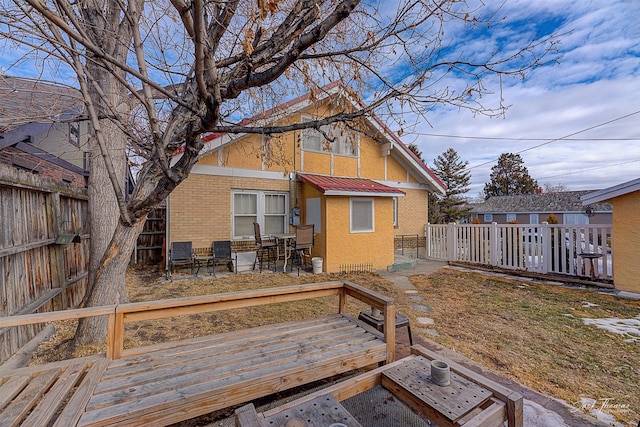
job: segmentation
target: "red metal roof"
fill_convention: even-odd
[[[332,195],[336,195],[352,193],[360,193],[369,195],[392,196],[403,196],[405,193],[399,189],[381,184],[369,179],[357,178],[349,178],[297,173],[297,175],[300,180],[309,184],[320,190],[323,194]]]

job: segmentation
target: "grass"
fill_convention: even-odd
[[[592,291],[538,284],[530,284],[482,274],[442,270],[430,276],[413,276],[413,283],[433,309],[431,316],[440,335],[431,339],[537,391],[573,403],[579,402],[580,398],[611,399],[611,403],[620,405],[613,414],[621,420],[637,422],[640,417],[640,342],[624,342],[627,337],[584,324],[581,318],[632,318],[640,314],[640,301],[625,300]]]
[[[133,267],[128,273],[127,282],[128,297],[133,302],[307,283],[345,278],[396,299],[397,310],[409,316],[414,333],[434,341],[486,366],[539,392],[573,403],[582,398],[601,399],[610,398],[610,412],[620,420],[637,423],[640,415],[640,342],[625,342],[626,337],[584,324],[581,318],[633,318],[640,314],[640,301],[625,300],[587,290],[527,283],[494,276],[443,269],[429,276],[419,275],[410,278],[424,301],[418,303],[376,274],[325,275],[245,274],[207,279],[163,281],[161,272]],[[220,312],[141,322],[128,325],[125,347],[132,347],[319,315],[336,311],[337,299],[323,299],[251,308],[229,312]],[[63,323],[57,336],[38,350],[35,364],[70,357],[68,346],[62,343],[73,334],[73,323]],[[439,336],[419,327],[418,316],[428,316],[436,322],[427,328],[436,329]],[[429,305],[433,310],[428,313],[419,313],[412,309],[415,304]],[[348,310],[354,314],[367,307],[353,303]],[[75,356],[85,355],[101,349],[79,349]]]

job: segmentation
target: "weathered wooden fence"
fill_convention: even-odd
[[[551,273],[605,279],[611,279],[613,275],[612,225],[606,225],[517,224],[465,224],[427,225],[427,257],[433,259],[464,262],[495,266],[507,269],[524,270],[542,273]]]
[[[87,287],[89,246],[88,233],[87,197],[86,192],[36,175],[0,165],[0,317],[50,311],[75,307],[80,303]],[[41,330],[38,324],[18,327],[0,328],[0,363],[6,360]]]
[[[161,206],[148,214],[144,228],[138,237],[133,255],[132,262],[136,264],[155,265],[164,265],[165,251],[166,219],[166,206]]]

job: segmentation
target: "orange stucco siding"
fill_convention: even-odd
[[[394,159],[391,156],[387,156],[387,179],[392,181],[407,182],[407,170],[402,166]]]
[[[394,257],[393,243],[392,198],[374,198],[374,222],[375,232],[365,233],[350,233],[350,197],[328,197],[326,201],[326,216],[331,219],[331,226],[326,232],[326,251],[324,262],[324,271],[333,272],[339,271],[339,267],[344,264],[363,264],[372,263],[374,269],[385,269],[393,263]]]
[[[350,177],[358,177],[358,159],[354,157],[333,155],[333,159],[334,165],[333,175],[337,176]]]
[[[231,144],[226,146],[222,149],[221,166],[262,170],[262,144],[261,137],[257,135],[251,135],[240,139]]]
[[[640,248],[640,230],[638,227],[638,212],[640,212],[640,191],[636,191],[613,199],[613,226],[614,280],[615,288],[621,290],[640,293],[640,278],[637,265],[638,261],[637,256],[638,248]]]
[[[331,156],[327,153],[320,153],[305,151],[303,155],[303,162],[302,171],[308,173],[328,175],[332,174],[331,173]]]
[[[361,178],[376,179],[382,180],[385,179],[385,160],[381,153],[381,148],[379,144],[368,137],[362,136],[360,139],[360,158],[363,159],[361,162],[360,168]]]

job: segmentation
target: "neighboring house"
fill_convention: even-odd
[[[640,269],[638,265],[638,251],[640,247],[640,207],[640,178],[581,196],[582,204],[588,206],[605,202],[610,202],[613,207],[613,252],[615,253],[613,269],[613,278],[616,289],[632,292],[640,293]]]
[[[11,166],[78,187],[86,187],[87,165],[87,123],[77,119],[84,107],[79,91],[58,85],[23,78],[0,75],[0,162]]]
[[[588,191],[575,191],[543,193],[503,196],[494,196],[489,198],[482,203],[469,205],[472,207],[468,221],[469,223],[476,217],[481,225],[495,222],[499,224],[515,223],[522,224],[542,224],[552,213],[556,218],[559,224],[575,225],[580,224],[612,224],[612,208],[610,203],[596,203],[587,207],[583,206],[580,197],[595,190]]]
[[[427,219],[428,193],[432,191],[444,193],[444,185],[410,149],[376,117],[358,123],[361,133],[337,124],[322,127],[322,131],[336,139],[331,143],[323,137],[322,133],[312,129],[291,132],[277,136],[216,134],[208,136],[203,154],[189,176],[168,198],[168,246],[175,241],[192,241],[195,247],[210,247],[212,240],[234,240],[234,247],[253,247],[254,235],[252,223],[257,221],[265,235],[294,231],[294,226],[300,224],[315,224],[314,256],[323,257],[323,271],[336,272],[343,266],[369,264],[374,269],[383,269],[394,263],[394,237],[403,234],[422,235]],[[248,121],[279,124],[299,122],[329,115],[336,109],[352,108],[358,101],[338,83],[325,88],[318,100],[305,95]]]

